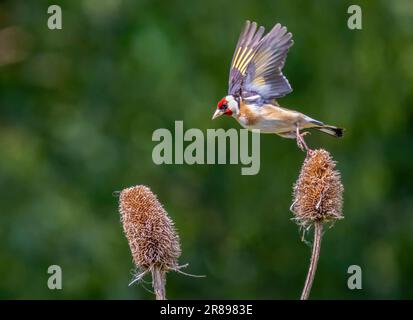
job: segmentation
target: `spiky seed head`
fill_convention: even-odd
[[[124,232],[128,241],[134,261],[137,267],[144,271],[155,268],[166,271],[170,269],[175,269],[178,265],[177,261],[181,253],[179,237],[176,232],[173,222],[170,218],[157,198],[147,186],[139,185],[122,190],[120,194],[119,209]]]
[[[334,221],[343,218],[342,211],[343,197],[343,186],[341,182],[341,177],[339,171],[335,170],[336,164],[327,150],[319,149],[309,153],[304,162],[298,179],[294,186],[293,193],[293,204],[291,208],[295,216],[297,223],[305,228],[317,221],[322,222]]]

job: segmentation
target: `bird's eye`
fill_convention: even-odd
[[[227,107],[228,106],[224,104],[220,106],[219,109],[222,110],[226,109]]]

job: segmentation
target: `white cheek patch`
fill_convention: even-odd
[[[234,114],[238,114],[239,112],[238,103],[234,100],[232,100],[228,102],[228,106],[233,113]]]

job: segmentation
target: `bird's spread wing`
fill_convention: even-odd
[[[290,84],[282,72],[288,51],[293,43],[292,38],[292,34],[287,32],[287,28],[277,24],[260,42],[253,57],[248,66],[246,72],[245,81],[242,90],[248,92],[248,94],[257,94],[267,101],[284,96],[292,91]]]
[[[230,72],[229,83],[229,87],[228,94],[240,95],[241,86],[246,73],[247,68],[256,51],[265,30],[264,27],[260,27],[257,31],[257,24],[254,22],[246,21],[245,27],[241,33],[237,43],[235,51],[232,59]]]
[[[288,51],[293,43],[292,34],[287,32],[287,29],[279,24],[275,25],[271,31],[263,37],[262,36],[264,30],[261,26],[256,34],[256,24],[247,22],[246,26],[240,37],[231,65],[230,84],[229,94],[237,94],[241,93],[243,97],[249,97],[258,95],[262,100],[267,102],[283,96],[293,91],[287,79],[282,73],[282,69],[284,65]]]

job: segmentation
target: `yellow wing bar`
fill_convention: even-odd
[[[245,74],[247,66],[253,57],[254,56],[253,49],[248,47],[242,48],[244,47],[239,47],[233,62],[232,68],[238,69],[237,70],[243,75]]]

